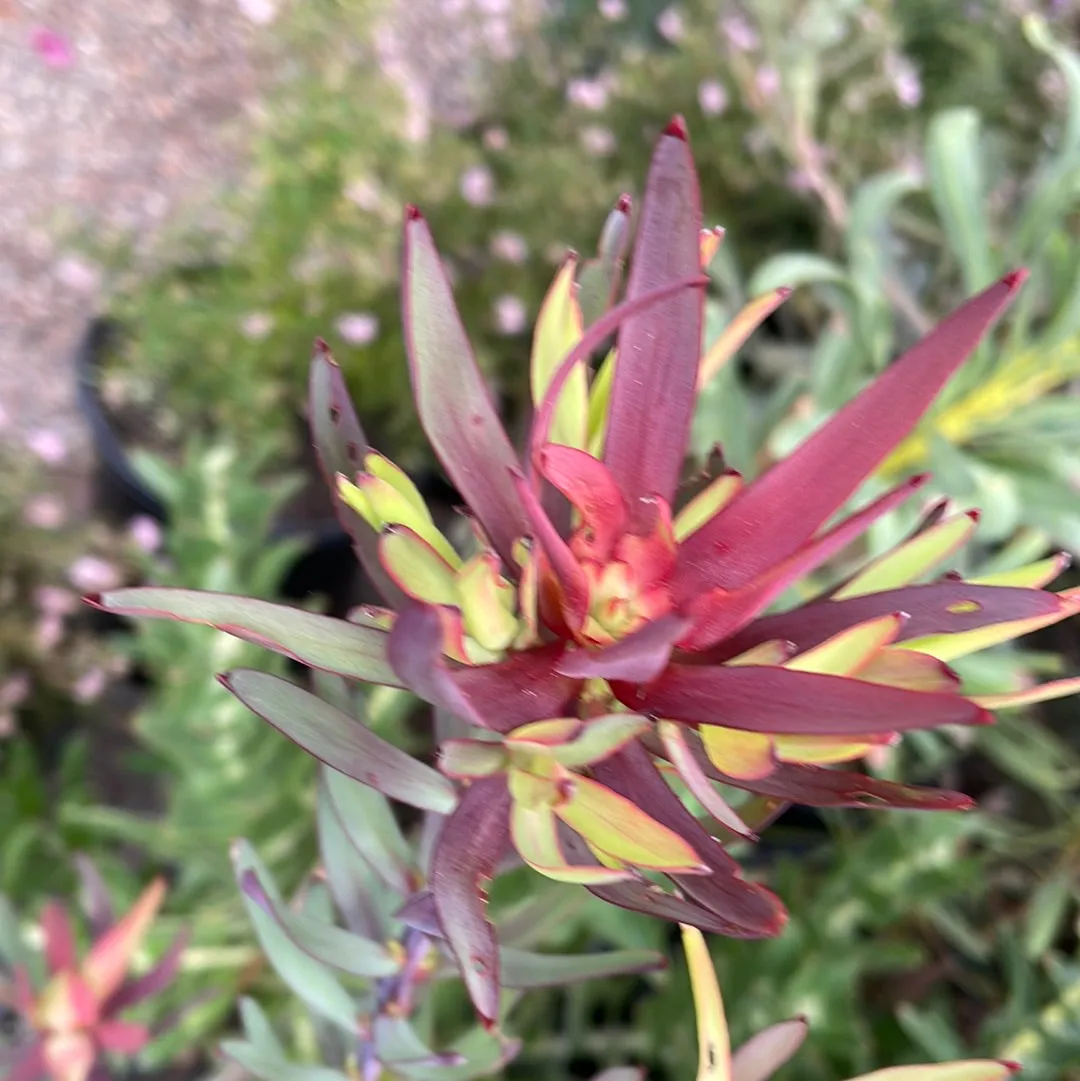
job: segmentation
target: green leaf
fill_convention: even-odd
[[[5,896],[0,895],[0,961],[4,961],[13,966],[27,964],[27,951],[23,941],[18,917],[12,905]]]
[[[1040,885],[1029,901],[1024,923],[1024,948],[1026,956],[1032,961],[1038,961],[1054,943],[1071,904],[1074,900],[1071,876],[1066,870],[1060,870]]]
[[[285,1052],[265,1013],[254,999],[244,996],[238,1001],[243,1030],[249,1041],[261,1052],[285,1058]]]
[[[92,599],[95,606],[115,614],[173,619],[185,622],[206,624],[284,655],[311,667],[323,669],[357,680],[397,687],[402,686],[385,657],[386,633],[378,628],[345,621],[261,600],[227,594],[170,588],[139,587],[105,592]]]
[[[244,1041],[228,1040],[221,1044],[222,1053],[262,1081],[347,1081],[346,1075],[339,1071],[321,1066],[297,1065]]]
[[[997,263],[992,250],[989,223],[984,212],[986,191],[981,162],[982,156],[978,114],[971,108],[956,108],[939,112],[931,121],[927,137],[926,154],[931,198],[944,228],[950,247],[960,262],[966,292],[973,293],[987,286],[997,275]]]
[[[277,921],[254,900],[243,893],[243,901],[260,943],[269,961],[282,980],[315,1012],[340,1026],[346,1032],[355,1032],[357,1012],[352,998],[327,967],[314,959],[292,941]],[[255,871],[263,882],[271,883],[272,879],[248,843],[241,840],[234,845],[232,855],[237,878],[241,880],[245,872]]]
[[[321,761],[388,796],[420,808],[446,814],[456,805],[456,796],[451,782],[434,770],[378,737],[360,722],[285,679],[249,669],[237,669],[222,678],[222,682],[247,706]]]
[[[399,971],[399,964],[382,944],[291,909],[284,905],[275,888],[261,876],[256,866],[240,873],[239,884],[246,898],[254,901],[272,916],[292,941],[307,954],[316,960],[356,976],[371,978],[391,976]]]
[[[850,285],[847,271],[840,264],[814,253],[790,252],[771,257],[758,267],[747,286],[747,292],[753,297],[786,286],[793,288],[800,286],[825,283]]]
[[[350,842],[392,889],[405,896],[413,889],[411,864],[412,860],[409,846],[385,797],[373,789],[353,780],[337,770],[323,767],[322,775],[330,805]]]
[[[536,953],[504,946],[499,952],[503,986],[518,989],[530,989],[555,986],[657,970],[666,966],[663,954],[648,950],[618,950],[576,955],[560,955]]]

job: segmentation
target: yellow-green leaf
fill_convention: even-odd
[[[1080,678],[1075,677],[1054,681],[1012,692],[976,696],[972,696],[972,701],[990,710],[1005,710],[1023,707],[1080,693]]]
[[[821,765],[837,764],[854,760],[863,757],[882,740],[855,742],[845,738],[810,734],[801,736],[781,735],[774,737],[775,753],[778,759],[783,762]]]
[[[519,623],[513,612],[516,597],[514,587],[499,575],[497,557],[492,552],[480,552],[466,561],[457,575],[456,584],[457,603],[462,612],[466,633],[486,649],[499,654],[509,647],[519,632]]]
[[[496,742],[466,739],[452,739],[444,742],[439,748],[438,765],[441,771],[448,776],[455,778],[471,778],[493,775],[504,771],[508,764],[508,756],[502,744]]]
[[[710,760],[717,769],[731,777],[746,780],[762,779],[772,773],[775,763],[771,738],[765,734],[734,729],[716,725],[700,725],[699,730],[703,745]]]
[[[589,395],[588,424],[588,450],[595,457],[602,458],[608,413],[617,357],[617,350],[612,348],[600,366],[591,384]]]
[[[567,861],[558,838],[556,817],[549,806],[529,808],[514,802],[511,813],[511,834],[515,847],[523,860],[540,873],[557,881],[570,882],[584,885],[609,883],[633,877],[633,872],[627,869],[584,865],[571,865]]]
[[[737,473],[725,473],[714,480],[683,507],[675,517],[673,527],[675,538],[680,543],[695,532],[715,516],[723,507],[727,505],[743,486],[742,478]]]
[[[1059,554],[1010,570],[968,579],[972,584],[1029,588],[1043,588],[1057,577],[1069,563],[1068,555]]]
[[[616,713],[598,717],[587,721],[582,731],[571,741],[551,746],[551,753],[553,758],[563,766],[568,768],[581,767],[593,764],[615,753],[649,727],[651,722],[645,717],[629,713]]]
[[[380,561],[399,587],[413,599],[429,604],[457,606],[458,600],[455,570],[433,547],[408,527],[398,525],[386,528],[380,537],[378,546]]]
[[[885,1069],[862,1075],[852,1081],[1003,1081],[1019,1069],[1017,1064],[990,1060],[974,1060],[968,1061],[934,1064],[904,1066]]]
[[[680,923],[680,930],[690,976],[697,1030],[699,1063],[696,1081],[732,1081],[730,1037],[720,987],[704,936],[697,928]]]
[[[848,628],[811,649],[799,654],[786,662],[785,667],[798,671],[837,675],[848,675],[856,671],[866,664],[887,645],[894,640],[902,623],[902,618],[895,614],[889,614]]]
[[[701,359],[698,372],[697,385],[699,390],[708,384],[711,380],[737,352],[755,330],[792,292],[789,287],[780,287],[752,300],[735,315]]]

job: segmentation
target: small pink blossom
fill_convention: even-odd
[[[703,113],[708,116],[720,115],[726,110],[728,103],[728,96],[726,90],[722,84],[715,80],[705,80],[698,86],[698,102]]]
[[[760,40],[754,28],[742,15],[734,14],[723,17],[720,21],[720,31],[734,50],[741,52],[748,52],[758,48]]]
[[[484,165],[474,165],[466,169],[460,177],[460,192],[467,202],[474,206],[485,206],[492,202],[494,195],[494,178],[490,170]]]
[[[780,88],[780,75],[777,69],[769,65],[764,65],[756,71],[754,82],[759,94],[766,100],[773,98]]]
[[[70,67],[74,63],[75,53],[70,41],[66,36],[48,28],[38,28],[33,32],[31,40],[32,47],[39,57],[47,66],[58,69]]]
[[[46,614],[39,619],[35,627],[34,637],[37,648],[43,652],[48,652],[56,648],[62,640],[64,635],[64,620],[62,616],[55,614]]]
[[[72,688],[72,696],[76,702],[86,704],[99,698],[107,686],[107,675],[103,668],[95,667],[82,674],[75,682]]]
[[[528,246],[524,238],[519,234],[507,231],[500,231],[493,236],[490,245],[491,252],[497,258],[513,264],[521,264],[528,258]]]
[[[0,712],[0,739],[4,739],[12,737],[16,733],[17,729],[13,712]]]
[[[626,17],[628,9],[625,0],[599,0],[598,5],[598,11],[603,18],[609,21],[620,21]]]
[[[128,527],[128,533],[133,543],[141,550],[147,553],[153,553],[161,549],[163,541],[163,531],[159,522],[147,515],[139,515],[131,520]]]
[[[515,335],[523,332],[527,324],[527,310],[522,300],[518,297],[511,294],[506,294],[496,299],[494,306],[495,321],[498,331],[505,335]]]
[[[56,265],[55,272],[58,281],[75,292],[86,295],[95,293],[101,285],[101,268],[75,255],[69,255],[61,258]]]
[[[918,72],[912,63],[905,57],[896,57],[888,67],[888,72],[895,96],[900,104],[905,108],[913,108],[919,104],[922,99],[922,84]]]
[[[272,331],[275,323],[274,317],[270,313],[258,311],[249,313],[240,320],[240,329],[243,336],[251,341],[261,341],[267,338]]]
[[[75,587],[85,592],[92,593],[100,592],[117,587],[121,581],[120,573],[114,565],[101,557],[90,555],[84,555],[77,558],[68,568],[67,577]]]
[[[28,675],[22,671],[6,678],[0,685],[0,707],[6,710],[13,709],[26,700],[30,692],[30,681]]]
[[[616,147],[616,140],[612,130],[599,125],[590,125],[582,129],[580,136],[582,146],[589,155],[596,157],[604,157],[610,155]]]
[[[509,136],[505,128],[499,127],[492,127],[485,130],[482,139],[485,148],[492,151],[501,151],[506,150],[509,145]]]
[[[566,94],[567,101],[573,106],[591,111],[598,111],[604,108],[608,99],[608,87],[607,80],[601,79],[592,79],[578,78],[569,80],[567,85]]]
[[[67,442],[61,434],[51,429],[35,429],[29,433],[26,439],[26,444],[29,450],[44,462],[53,465],[61,463],[67,458],[68,452]]]
[[[670,42],[676,42],[684,36],[685,24],[682,14],[676,7],[668,7],[658,17],[656,23],[657,30],[664,39]]]
[[[23,516],[25,521],[34,528],[46,530],[54,530],[63,525],[66,517],[66,512],[62,501],[53,495],[39,495],[31,498],[23,508]]]
[[[78,606],[78,599],[71,591],[61,587],[47,585],[37,588],[34,594],[35,604],[41,613],[48,616],[68,615],[74,612]]]
[[[256,25],[268,25],[274,21],[278,13],[278,5],[276,0],[236,0],[240,12]]]
[[[368,345],[377,338],[379,330],[379,319],[371,313],[358,313],[344,313],[335,322],[335,327],[342,338],[347,342],[353,345]]]

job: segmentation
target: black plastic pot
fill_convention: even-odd
[[[103,512],[122,521],[143,514],[165,525],[169,516],[166,506],[140,477],[100,395],[101,365],[122,329],[115,321],[101,317],[91,320],[78,346],[75,362],[78,405],[91,433],[97,460],[96,502]],[[354,602],[359,585],[355,580],[360,573],[348,537],[334,516],[304,520],[284,515],[270,533],[273,540],[303,538],[308,547],[289,570],[281,591],[287,598],[298,599],[315,593],[329,596],[333,609],[344,609]]]

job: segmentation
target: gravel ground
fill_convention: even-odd
[[[147,246],[178,211],[209,199],[235,174],[242,161],[249,116],[258,105],[261,77],[259,16],[273,8],[264,0],[0,0],[0,411],[0,436],[15,441],[40,440],[42,431],[56,434],[52,444],[65,443],[75,471],[86,461],[86,436],[75,409],[70,352],[99,301],[101,282],[95,267],[76,255],[71,240],[83,228],[99,236],[131,233]]]

